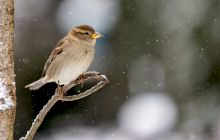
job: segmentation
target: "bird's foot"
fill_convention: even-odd
[[[81,84],[81,88],[83,88],[84,82],[87,77],[87,75],[83,74],[79,76],[76,81],[77,84]]]
[[[58,87],[56,88],[56,92],[61,99],[63,98],[63,97],[66,93],[63,88],[59,83],[59,80],[58,83]]]

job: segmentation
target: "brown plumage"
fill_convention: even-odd
[[[50,55],[44,66],[42,77],[38,80],[32,83],[25,86],[25,87],[30,89],[31,90],[36,90],[43,86],[45,84],[51,82],[56,82],[56,83],[61,85],[65,85],[75,80],[82,74],[87,71],[93,60],[95,51],[95,47],[96,39],[102,36],[91,27],[92,26],[86,25],[81,25],[71,29],[65,37],[59,41],[54,49]]]

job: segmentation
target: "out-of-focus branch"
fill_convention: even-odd
[[[39,127],[43,121],[46,115],[56,102],[60,100],[63,101],[73,101],[81,99],[90,95],[100,89],[109,82],[109,81],[105,75],[101,75],[97,72],[88,72],[82,75],[83,79],[82,78],[78,79],[63,87],[62,88],[62,92],[61,92],[59,88],[56,89],[55,95],[52,96],[52,97],[39,113],[36,117],[30,129],[27,133],[25,137],[20,138],[20,140],[32,140]],[[70,89],[76,85],[89,79],[92,79],[90,78],[94,78],[100,81],[96,84],[96,85],[89,89],[77,95],[67,96],[63,94],[64,92],[65,93]]]
[[[9,140],[13,140],[13,128],[15,119],[16,105],[15,83],[14,72],[13,48],[14,46],[14,1],[12,0],[0,0],[0,139]]]

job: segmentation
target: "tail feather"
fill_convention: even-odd
[[[40,88],[45,84],[47,83],[47,78],[45,77],[44,77],[40,78],[40,79],[25,86],[25,88],[29,88],[31,90],[36,90]]]

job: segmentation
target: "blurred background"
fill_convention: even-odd
[[[47,115],[34,140],[135,140],[220,140],[220,134],[220,10],[220,2],[216,0],[186,0],[182,1],[172,0],[81,0],[15,0],[15,67],[17,90],[17,113],[15,127],[15,140],[25,135],[29,129],[34,118],[54,93],[57,84],[50,83],[37,91],[30,91],[23,86],[38,79],[41,75],[44,64],[55,45],[67,32],[72,27],[81,24],[89,24],[105,36],[97,42],[95,60],[90,69],[100,72],[108,77],[111,83],[107,85],[96,93],[81,100],[73,102],[58,102]],[[81,87],[76,87],[69,92],[76,93]],[[96,83],[87,83],[84,90],[91,86]]]

